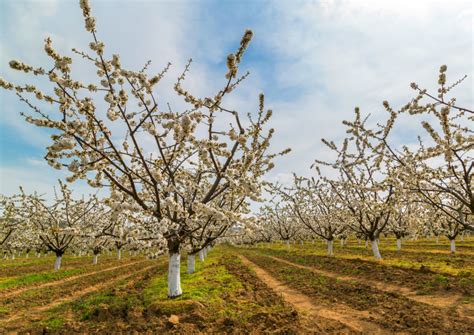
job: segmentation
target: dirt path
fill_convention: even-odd
[[[72,281],[94,275],[101,273],[115,270],[121,268],[126,267],[147,261],[145,260],[139,260],[141,261],[131,262],[124,264],[103,269],[98,271],[90,272],[78,275],[76,275],[62,279],[53,281],[38,285],[30,286],[18,289],[4,293],[4,294],[0,293],[0,299],[3,299],[18,295],[26,291],[33,290],[54,286],[58,286],[64,283]]]
[[[315,318],[322,318],[336,321],[344,325],[347,329],[336,332],[339,334],[352,333],[375,334],[386,334],[391,332],[384,330],[377,325],[365,320],[374,316],[367,312],[363,312],[352,309],[347,306],[339,304],[334,304],[332,308],[330,309],[315,305],[309,297],[283,284],[254,263],[241,255],[239,256],[243,263],[254,271],[258,278],[270,287],[274,291],[282,296],[284,300],[291,304],[302,317],[302,322],[306,329],[310,329],[314,324]]]
[[[132,273],[128,273],[124,275],[112,278],[105,282],[95,285],[90,286],[78,291],[76,291],[72,294],[58,300],[52,303],[28,309],[20,312],[8,318],[9,319],[0,320],[0,325],[4,327],[11,324],[11,323],[20,319],[24,321],[41,318],[40,314],[45,311],[49,310],[62,304],[70,302],[90,293],[103,289],[111,285],[116,282],[132,277],[149,270],[160,265],[161,264],[155,264],[139,270]],[[18,328],[18,325],[15,325],[15,328]]]
[[[458,306],[462,297],[458,294],[453,294],[444,296],[424,295],[419,295],[414,291],[408,288],[394,285],[383,282],[371,280],[365,278],[343,275],[337,273],[319,269],[311,266],[306,266],[291,262],[281,258],[266,255],[264,256],[279,262],[302,269],[308,270],[314,273],[339,280],[346,281],[356,281],[385,292],[394,293],[401,295],[409,299],[441,308],[449,308]]]

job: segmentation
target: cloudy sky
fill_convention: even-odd
[[[277,129],[273,145],[274,150],[292,147],[292,153],[276,162],[278,166],[267,178],[284,182],[292,172],[307,175],[314,158],[327,158],[327,151],[320,138],[339,140],[345,135],[341,121],[352,117],[354,107],[359,106],[364,113],[370,113],[375,120],[386,117],[381,102],[386,99],[398,108],[414,95],[408,84],[414,81],[430,89],[436,88],[437,72],[440,65],[448,64],[448,82],[468,74],[468,78],[456,92],[459,105],[473,106],[473,11],[471,1],[404,0],[304,1],[289,0],[275,1],[232,1],[226,0],[204,1],[141,1],[91,0],[93,14],[96,18],[99,37],[106,42],[106,54],[120,53],[124,65],[138,70],[148,59],[152,60],[152,70],[159,71],[169,61],[173,63],[167,83],[171,93],[171,86],[190,56],[194,61],[190,77],[186,84],[191,91],[201,94],[212,93],[224,80],[226,55],[236,50],[245,28],[254,30],[254,37],[240,70],[249,70],[252,74],[232,97],[234,106],[245,113],[255,111],[258,105],[258,93],[265,92],[267,105],[275,111],[271,126]],[[86,51],[90,36],[83,28],[83,19],[77,1],[61,0],[0,0],[0,76],[15,83],[27,83],[27,77],[8,68],[10,59],[18,59],[32,65],[48,68],[50,61],[43,53],[43,40],[50,35],[60,54],[68,54],[73,46]],[[49,134],[24,122],[19,113],[26,110],[12,92],[0,91],[0,193],[12,194],[22,185],[29,191],[51,192],[51,186],[65,174],[52,169],[44,163],[45,146],[49,144]],[[409,143],[420,128],[418,124],[407,122],[397,131],[398,141]],[[80,182],[74,186],[81,192],[89,192]],[[86,79],[86,72],[78,71],[77,76]],[[168,99],[172,103],[176,98],[171,95]]]

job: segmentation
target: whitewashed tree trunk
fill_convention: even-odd
[[[285,240],[286,245],[289,249],[290,247],[290,241],[289,240]]]
[[[199,258],[201,262],[204,262],[204,254],[203,250],[200,250],[199,253]]]
[[[398,237],[396,242],[397,244],[397,251],[400,251],[402,246],[401,239],[399,238]]]
[[[39,253],[36,254],[37,258],[40,258],[41,254],[42,253],[37,252]]]
[[[26,253],[26,258],[29,258],[29,253]]]
[[[190,274],[194,273],[195,271],[195,255],[193,254],[189,254],[187,257],[187,273]]]
[[[341,247],[345,246],[344,245],[344,241],[345,240],[341,239],[340,242]]]
[[[15,260],[15,253],[12,253],[11,259],[14,260]]]
[[[382,258],[381,254],[380,253],[377,240],[376,239],[372,241],[371,240],[373,254],[376,260],[381,260]]]
[[[361,240],[359,239],[357,239],[359,247],[361,244]]]
[[[328,256],[334,256],[333,247],[333,240],[331,240],[327,241]]]
[[[465,232],[463,231],[461,234],[461,241],[464,242],[464,236]]]
[[[180,253],[169,254],[168,282],[168,297],[171,298],[180,296],[182,293],[180,277]]]
[[[456,248],[455,239],[451,239],[453,240],[450,240],[450,248],[452,254],[453,252],[453,255],[456,251]]]
[[[365,240],[365,248],[369,247],[368,246],[368,240]]]
[[[121,260],[121,249],[118,249],[117,254],[118,261],[119,260]]]
[[[436,244],[439,244],[439,236],[436,236]]]
[[[57,256],[55,262],[54,266],[54,270],[57,271],[59,270],[61,266],[62,256]]]
[[[98,254],[94,254],[93,257],[93,264],[96,265],[98,260]]]
[[[302,241],[299,242],[301,243],[299,244],[304,245],[304,242]]]

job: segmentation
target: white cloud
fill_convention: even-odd
[[[0,171],[1,176],[0,183],[2,194],[10,195],[19,193],[19,188],[21,185],[26,193],[36,193],[45,195],[45,199],[52,199],[53,195],[53,188],[58,186],[58,179],[64,179],[67,174],[63,171],[54,170],[42,161],[31,159],[21,166],[1,166]],[[98,191],[96,189],[92,189],[86,184],[82,182],[76,182],[71,187],[73,190],[73,194],[75,197],[79,197],[83,194],[94,194]],[[105,195],[107,191],[101,191],[100,194]]]
[[[293,153],[284,160],[280,160],[274,173],[278,174],[290,171],[307,174],[314,159],[324,157],[329,153],[320,141],[321,137],[338,140],[346,134],[340,121],[352,118],[354,106],[360,106],[363,113],[370,113],[375,121],[386,117],[381,101],[388,99],[396,109],[415,96],[409,85],[412,80],[429,89],[436,89],[437,73],[440,65],[448,64],[448,77],[454,81],[467,74],[472,78],[472,6],[470,1],[365,1],[279,1],[269,7],[262,22],[273,29],[262,29],[267,46],[276,56],[274,71],[276,80],[269,88],[278,87],[282,90],[295,91],[293,97],[285,94],[283,98],[274,101],[275,117],[274,124],[277,129],[276,144],[279,148],[285,145],[293,147]],[[472,105],[473,79],[467,81],[455,92],[460,105]],[[403,120],[403,132],[398,132],[400,142],[413,140],[414,136],[406,138],[407,134],[423,133],[418,122]]]

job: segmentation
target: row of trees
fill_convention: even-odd
[[[333,241],[336,237],[344,239],[350,234],[371,242],[374,258],[382,259],[377,243],[381,233],[396,235],[398,248],[401,248],[401,238],[410,235],[445,235],[451,242],[451,251],[455,253],[455,239],[461,232],[474,230],[474,131],[472,127],[474,116],[473,110],[457,106],[455,98],[448,98],[447,94],[463,80],[458,81],[451,85],[446,84],[446,68],[443,64],[440,69],[438,81],[439,87],[436,97],[414,83],[410,85],[418,94],[408,103],[396,112],[386,100],[383,104],[389,115],[385,123],[370,126],[370,118],[362,116],[356,107],[354,121],[343,121],[348,135],[339,146],[333,141],[323,139],[323,143],[334,153],[334,159],[328,161],[316,160],[312,167],[316,176],[309,178],[294,175],[292,185],[270,185],[269,190],[274,199],[260,211],[256,224],[249,231],[254,240],[268,241],[274,238],[288,241],[298,235],[303,236],[317,237],[327,241],[329,255],[333,255]],[[398,119],[407,115],[410,122],[419,120],[425,132],[421,131],[417,143],[397,146]]]
[[[1,205],[2,218],[0,225],[0,230],[2,234],[0,249],[4,253],[4,257],[9,256],[13,258],[18,254],[24,253],[27,258],[32,251],[39,257],[44,253],[53,252],[56,256],[54,270],[60,270],[62,257],[66,252],[80,256],[89,253],[93,255],[93,264],[97,264],[99,254],[116,250],[119,261],[125,248],[130,252],[139,252],[146,255],[151,259],[166,252],[166,241],[161,233],[151,234],[147,226],[146,217],[139,218],[123,204],[118,208],[112,208],[107,205],[111,199],[99,199],[95,196],[83,197],[79,199],[74,198],[71,191],[65,183],[59,181],[59,186],[53,201],[47,201],[37,194],[25,194],[22,189],[21,194],[2,198]],[[195,269],[195,255],[199,254],[200,259],[204,260],[207,250],[214,244],[195,239],[184,244],[184,249],[188,254],[188,273],[193,273]]]
[[[149,241],[144,241],[141,237],[139,226],[132,223],[128,218],[125,211],[116,212],[95,196],[83,197],[79,199],[74,198],[71,191],[66,184],[60,181],[52,201],[47,201],[41,196],[37,194],[26,194],[22,189],[20,194],[8,197],[4,196],[1,202],[2,210],[2,220],[0,225],[3,233],[0,249],[13,256],[19,252],[24,252],[27,256],[33,250],[39,257],[43,251],[53,252],[56,256],[55,271],[61,267],[62,256],[68,251],[78,254],[90,251],[93,255],[93,263],[96,264],[98,256],[101,252],[112,248],[116,249],[120,258],[122,248],[127,245],[129,249],[146,248],[151,252],[160,247],[161,241],[154,241],[155,246]]]

